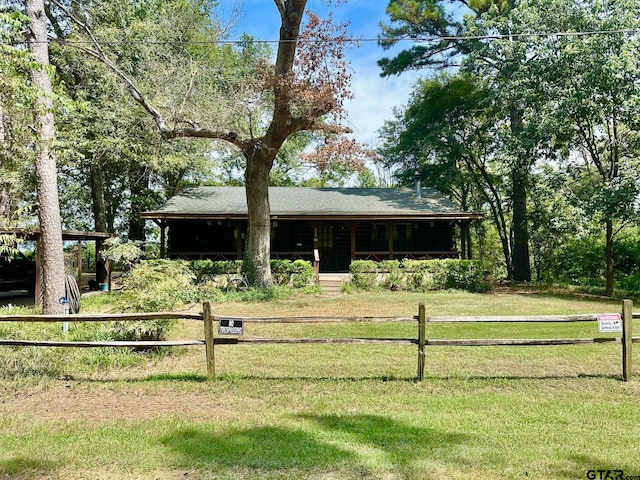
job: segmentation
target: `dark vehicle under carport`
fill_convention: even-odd
[[[0,256],[0,292],[16,291],[21,290],[26,291],[29,296],[33,296],[35,291],[36,277],[36,262],[28,258],[21,252],[18,251],[11,254],[7,254]]]

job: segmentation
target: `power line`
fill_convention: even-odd
[[[565,32],[538,32],[503,34],[495,34],[464,36],[444,36],[404,37],[390,40],[394,43],[406,42],[421,43],[429,43],[443,41],[449,41],[456,42],[478,40],[515,40],[546,37],[552,38],[557,37],[583,37],[621,34],[626,35],[640,34],[640,28],[624,29]],[[169,40],[165,41],[145,40],[113,40],[101,41],[101,44],[109,45],[124,44],[171,45],[227,45],[262,44],[297,43],[350,43],[354,44],[363,43],[378,42],[382,39],[370,37],[366,38],[301,40],[265,40],[249,38],[245,39],[225,39],[190,41]],[[61,43],[72,45],[83,45],[90,44],[90,40],[61,40],[53,38],[48,42]]]

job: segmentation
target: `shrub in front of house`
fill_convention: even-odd
[[[376,261],[369,260],[357,260],[350,263],[351,285],[357,289],[364,290],[369,290],[374,289],[377,285],[378,266]]]
[[[157,312],[170,311],[190,301],[192,295],[194,275],[186,261],[174,260],[146,260],[134,265],[131,269],[121,280],[122,288],[117,299],[119,310],[125,312]],[[173,320],[161,319],[150,321],[120,321],[111,323],[104,335],[107,338],[115,340],[163,340],[177,322]]]
[[[310,262],[302,260],[280,260],[276,259],[271,261],[271,269],[273,278],[276,285],[283,286],[289,286],[298,289],[307,287],[315,283],[315,275],[313,267]]]
[[[448,259],[442,260],[416,260],[407,259],[400,261],[395,260],[379,262],[367,260],[358,260],[351,263],[350,270],[352,277],[352,286],[360,290],[371,290],[376,288],[420,292],[444,289],[458,289],[473,292],[481,292],[490,289],[489,285],[484,278],[484,272],[481,262],[477,261]]]
[[[225,275],[240,274],[242,270],[242,261],[240,260],[219,261],[207,260],[191,260],[189,263],[189,267],[195,276],[196,283],[200,283],[211,279],[211,277],[218,275]]]
[[[272,278],[276,286],[286,286],[298,289],[305,288],[315,283],[315,276],[312,264],[310,262],[302,260],[286,260],[273,259],[271,262]],[[189,261],[189,267],[195,275],[196,283],[199,284],[207,283],[224,287],[229,277],[241,274],[243,265],[243,260],[222,261],[202,260]]]

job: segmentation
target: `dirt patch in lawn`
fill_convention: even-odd
[[[100,424],[125,423],[150,420],[160,417],[200,418],[209,421],[216,417],[225,417],[224,392],[219,383],[206,381],[204,361],[204,349],[190,348],[186,352],[168,356],[134,369],[120,370],[89,378],[68,378],[53,380],[42,384],[17,387],[13,384],[0,385],[0,416],[25,417],[31,422],[79,421]],[[189,375],[171,374],[166,372],[190,372]]]

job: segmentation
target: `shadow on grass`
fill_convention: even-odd
[[[203,426],[195,428],[180,429],[162,439],[162,444],[178,455],[177,463],[184,467],[201,468],[232,468],[266,470],[323,468],[352,461],[352,455],[347,451],[318,440],[312,435],[304,431],[272,427],[263,427],[241,430],[229,430],[218,433],[208,431],[209,427]]]
[[[216,377],[215,381],[230,381],[230,382],[243,380],[244,381],[289,381],[296,382],[300,381],[311,382],[340,382],[345,383],[374,381],[383,382],[410,382],[412,383],[417,381],[415,377],[403,377],[387,375],[373,376],[364,376],[360,377],[352,376],[346,376],[342,377],[338,376],[333,377],[325,376],[268,376],[246,375],[221,374]]]
[[[604,302],[606,303],[617,304],[621,303],[623,298],[628,298],[628,295],[609,297],[604,295],[604,289],[600,292],[594,292],[589,289],[579,290],[581,289],[573,289],[569,287],[537,285],[519,285],[514,285],[497,287],[488,293],[507,293],[514,295],[534,296],[540,298],[549,298],[562,300],[575,299],[600,303]]]
[[[25,457],[17,457],[8,460],[0,461],[0,477],[6,478],[19,479],[41,478],[57,468],[57,464],[48,460],[27,458]]]
[[[420,473],[413,470],[424,456],[440,456],[445,451],[468,440],[466,435],[454,433],[448,433],[429,428],[410,426],[387,417],[372,415],[328,415],[306,414],[298,417],[308,420],[313,421],[332,436],[342,437],[350,444],[361,445],[369,449],[373,449],[382,453],[388,465],[392,465],[393,471],[412,477]]]
[[[197,382],[202,383],[207,381],[208,377],[205,375],[195,373],[191,373],[187,372],[188,373],[164,374],[159,374],[149,375],[146,377],[140,379],[140,381],[147,382],[161,382],[165,381],[172,382]]]
[[[551,381],[581,379],[594,379],[617,380],[622,381],[622,376],[619,374],[592,374],[579,373],[575,374],[555,374],[533,375],[476,375],[459,375],[425,376],[423,382],[434,381],[485,381],[489,382],[504,381],[512,382],[525,381]]]
[[[366,477],[394,472],[411,470],[411,465],[425,455],[431,455],[440,449],[449,449],[466,440],[464,435],[445,433],[433,429],[410,426],[384,416],[366,415],[322,415],[308,414],[295,417],[306,422],[303,428],[260,427],[241,430],[209,431],[209,426],[177,430],[160,441],[177,456],[176,462],[182,467],[215,469],[221,475],[224,469],[253,470],[253,474],[288,470],[293,474],[302,475],[310,470],[331,471],[338,475],[358,472]]]
[[[301,381],[316,382],[341,382],[348,383],[365,381],[394,382],[410,382],[414,383],[417,381],[415,377],[399,377],[387,375],[375,376],[350,377],[304,376],[284,376],[279,377],[271,376],[220,374],[211,380],[206,375],[195,373],[183,373],[169,374],[156,374],[138,377],[98,378],[93,377],[71,376],[64,377],[67,380],[80,381],[90,383],[133,383],[166,382],[205,383],[209,381],[215,382],[219,381],[224,382],[251,381],[272,381],[297,382]]]

